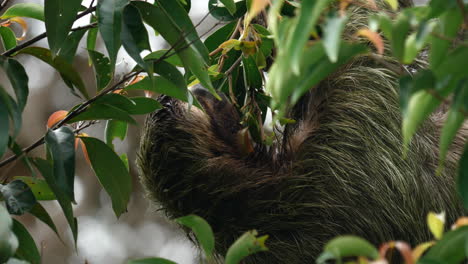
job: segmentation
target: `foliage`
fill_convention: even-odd
[[[100,0],[94,5],[84,8],[79,0],[48,0],[42,5],[27,3],[13,4],[1,14],[0,34],[5,50],[0,56],[0,65],[9,79],[14,92],[13,96],[0,86],[0,169],[19,158],[29,168],[31,177],[5,175],[0,186],[0,197],[6,206],[0,205],[0,262],[39,263],[40,257],[36,244],[25,228],[10,216],[30,213],[45,223],[57,233],[53,220],[38,201],[58,200],[76,241],[78,224],[72,210],[74,200],[75,154],[78,144],[82,148],[99,181],[111,198],[112,206],[117,217],[125,212],[132,190],[126,154],[116,154],[112,142],[114,138],[126,139],[128,124],[136,124],[132,115],[147,114],[161,107],[157,101],[147,97],[129,97],[125,91],[136,90],[169,95],[199,107],[199,103],[187,87],[200,83],[218,98],[217,90],[225,92],[243,115],[242,123],[246,128],[246,149],[249,149],[249,134],[256,143],[269,144],[275,136],[264,125],[268,108],[273,112],[273,123],[295,122],[286,116],[286,109],[295,104],[303,94],[343,66],[352,58],[375,49],[377,56],[392,56],[404,65],[413,65],[421,53],[429,55],[428,69],[413,73],[410,66],[407,74],[400,79],[400,100],[403,119],[402,129],[406,148],[420,125],[441,103],[452,102],[440,141],[440,170],[443,166],[449,146],[468,115],[468,73],[462,65],[468,60],[468,43],[456,39],[460,30],[466,27],[468,2],[459,0],[433,0],[426,6],[407,8],[397,13],[381,11],[381,4],[371,0],[336,1],[332,0],[302,1],[268,0],[209,0],[211,15],[225,24],[202,41],[188,15],[190,0],[157,0],[153,3],[133,0]],[[50,65],[58,71],[72,94],[81,98],[82,102],[67,111],[58,111],[49,118],[47,133],[30,146],[23,148],[15,141],[21,129],[22,114],[28,98],[28,75],[16,56],[32,56]],[[386,257],[388,250],[398,249],[407,263],[457,263],[466,258],[467,227],[460,227],[443,235],[443,226],[431,215],[429,225],[437,241],[419,245],[413,251],[403,242],[388,242],[379,251],[364,240],[354,237],[339,237],[329,242],[319,261],[355,257],[359,263]],[[249,231],[239,238],[227,252],[225,263],[238,263],[242,258],[265,249],[266,236],[257,237],[256,231]],[[89,63],[95,68],[97,92],[85,86],[80,74],[72,64],[79,41],[86,32]],[[214,239],[210,226],[196,215],[177,219],[180,224],[192,229],[205,253],[208,263],[213,257]],[[354,39],[342,39],[341,35],[348,18],[347,10],[352,4],[375,10],[376,14],[355,35]],[[24,17],[33,18],[45,24],[47,32],[24,42],[9,28],[14,22],[26,29]],[[119,80],[114,76],[117,54],[122,46],[138,66]],[[468,209],[468,147],[460,162],[458,182],[460,196]],[[145,25],[150,26],[172,46],[167,50],[151,50]],[[105,142],[88,136],[80,131],[94,124],[95,120],[106,120]],[[29,152],[44,143],[46,151],[45,158],[29,156]],[[92,13],[89,26],[73,27],[75,20]],[[96,52],[96,39],[99,34],[104,42],[108,54]],[[132,261],[128,263],[173,263],[167,260],[155,258]],[[47,36],[49,48],[33,47],[34,43]],[[395,11],[398,7],[397,0],[386,0]],[[384,53],[384,46],[388,41],[391,53]],[[151,53],[145,57],[140,56],[145,50]],[[462,218],[456,226],[467,222]],[[8,150],[14,153],[7,157]]]

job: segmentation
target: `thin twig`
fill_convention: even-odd
[[[242,60],[242,53],[239,57],[228,70],[224,73],[226,76],[230,75],[235,68],[239,65]]]

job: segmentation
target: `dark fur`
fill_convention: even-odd
[[[421,128],[413,139],[406,159],[402,159],[401,118],[398,102],[397,80],[402,74],[400,65],[388,57],[378,60],[370,56],[361,56],[313,89],[289,113],[298,123],[286,127],[281,141],[269,149],[257,145],[255,152],[246,157],[237,143],[237,133],[241,128],[238,113],[225,97],[221,103],[200,88],[194,92],[205,108],[207,114],[196,108],[188,109],[186,104],[166,96],[159,98],[164,107],[147,117],[138,161],[141,173],[141,179],[150,197],[159,203],[170,218],[196,214],[206,219],[212,226],[216,236],[216,250],[222,256],[234,240],[247,230],[255,229],[271,237],[266,241],[270,251],[247,258],[244,263],[312,263],[328,240],[338,235],[352,234],[364,237],[376,245],[389,240],[405,240],[413,245],[433,239],[426,225],[426,216],[429,211],[446,211],[448,224],[464,213],[455,191],[454,178],[458,159],[465,140],[466,130],[457,138],[441,175],[435,175],[438,162],[438,136],[444,113],[436,113]]]

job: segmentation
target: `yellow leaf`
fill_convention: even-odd
[[[257,50],[257,42],[255,41],[241,41],[239,46],[243,53],[243,54],[247,56],[255,54]]]
[[[258,15],[261,11],[265,9],[268,4],[270,4],[270,1],[268,0],[252,0],[252,1],[247,18],[244,25],[246,25],[250,24],[250,21]]]
[[[444,231],[445,217],[445,213],[437,214],[433,212],[430,212],[427,217],[427,221],[429,228],[431,232],[437,240],[441,239],[442,236]]]
[[[412,254],[414,261],[417,261],[424,253],[425,252],[431,247],[435,244],[435,241],[429,241],[431,242],[426,242],[418,245],[413,251]]]
[[[10,21],[14,22],[20,25],[22,29],[22,35],[19,37],[17,37],[17,40],[21,41],[22,40],[25,38],[28,28],[27,22],[24,19],[17,17],[13,18],[11,18]]]
[[[234,49],[239,50],[240,48],[241,41],[235,39],[231,39],[222,43],[219,47],[223,50],[222,54],[227,54],[230,50],[234,48]]]
[[[393,10],[397,10],[398,8],[398,0],[385,0],[390,6]]]

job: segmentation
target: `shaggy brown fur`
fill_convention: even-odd
[[[222,256],[234,240],[247,230],[255,229],[271,237],[266,241],[270,251],[246,258],[245,263],[313,263],[327,241],[337,235],[352,234],[364,237],[376,245],[389,240],[404,240],[414,244],[432,239],[425,222],[428,211],[446,212],[449,223],[464,212],[455,191],[453,178],[465,139],[461,135],[457,138],[441,175],[435,175],[438,162],[438,137],[442,118],[438,113],[425,123],[413,139],[406,159],[402,158],[401,116],[398,106],[397,80],[401,75],[401,66],[390,58],[376,60],[369,56],[361,56],[309,92],[291,111],[291,115],[298,123],[286,126],[282,140],[268,150],[262,146],[257,146],[255,152],[245,158],[236,142],[236,134],[241,128],[238,113],[225,97],[222,102],[216,100],[202,88],[194,91],[207,113],[193,107],[189,111],[186,104],[166,96],[159,97],[164,108],[150,115],[146,121],[138,163],[141,171],[141,179],[151,198],[158,202],[171,218],[192,214],[200,215],[211,224],[216,236],[216,250]]]

